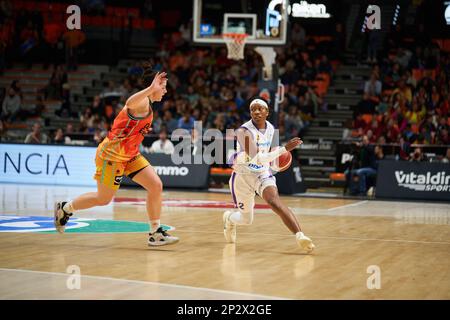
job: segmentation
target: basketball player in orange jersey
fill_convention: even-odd
[[[160,225],[160,218],[162,202],[162,182],[148,161],[139,152],[139,147],[145,136],[150,130],[153,117],[152,102],[160,101],[166,92],[166,73],[160,73],[154,74],[150,68],[146,68],[142,76],[144,83],[147,87],[128,98],[126,104],[115,119],[111,129],[107,136],[98,146],[95,159],[96,167],[94,178],[97,182],[97,192],[91,192],[83,194],[68,202],[56,202],[54,214],[55,218],[54,223],[58,232],[63,233],[70,216],[76,211],[109,204],[119,188],[122,179],[125,174],[147,190],[147,211],[150,222],[150,232],[148,246],[159,246],[177,242],[179,238],[168,235]]]
[[[275,132],[273,125],[266,120],[269,114],[269,108],[267,102],[262,99],[254,99],[250,104],[251,120],[243,124],[236,132],[238,142],[237,151],[233,156],[233,171],[229,183],[236,210],[225,211],[223,217],[225,241],[232,243],[236,243],[236,225],[249,225],[253,223],[254,198],[257,193],[282,220],[285,225],[295,236],[298,246],[307,252],[311,252],[315,247],[310,238],[304,235],[299,223],[294,214],[281,200],[279,196],[275,178],[270,171],[270,163],[284,153],[289,152],[302,143],[301,139],[297,137],[290,140],[284,147],[271,151],[272,140]]]

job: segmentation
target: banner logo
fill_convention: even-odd
[[[442,192],[446,192],[450,191],[450,175],[446,175],[444,171],[437,173],[433,175],[429,172],[425,174],[415,174],[414,172],[406,173],[402,171],[395,171],[395,177],[397,182],[399,186],[417,191],[423,191],[427,192],[431,191]]]

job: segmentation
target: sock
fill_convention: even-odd
[[[151,232],[153,232],[157,231],[157,230],[160,226],[160,219],[156,219],[158,220],[150,220],[150,228]]]
[[[253,218],[251,216],[250,218],[246,217],[239,211],[235,211],[229,216],[229,220],[235,224],[240,225],[247,225],[252,224],[252,222]]]
[[[72,201],[68,201],[63,207],[63,210],[68,213],[73,213],[75,211],[73,207]]]

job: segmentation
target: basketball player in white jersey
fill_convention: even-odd
[[[275,128],[266,120],[269,114],[268,104],[262,99],[255,99],[250,104],[251,120],[243,124],[236,132],[238,143],[237,151],[233,156],[233,172],[230,178],[230,187],[236,211],[226,211],[223,216],[225,240],[234,244],[236,240],[236,225],[252,225],[254,212],[255,192],[264,199],[274,212],[278,215],[289,230],[295,235],[298,245],[307,252],[311,252],[315,247],[310,238],[304,235],[298,221],[293,213],[281,200],[279,196],[275,178],[270,171],[270,162],[276,159],[284,152],[289,152],[302,143],[301,138],[293,138],[283,147],[270,152]]]

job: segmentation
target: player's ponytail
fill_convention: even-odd
[[[152,65],[150,61],[149,61],[142,63],[143,72],[141,76],[144,86],[147,87],[151,84],[153,80],[156,75],[156,71],[153,70]]]

